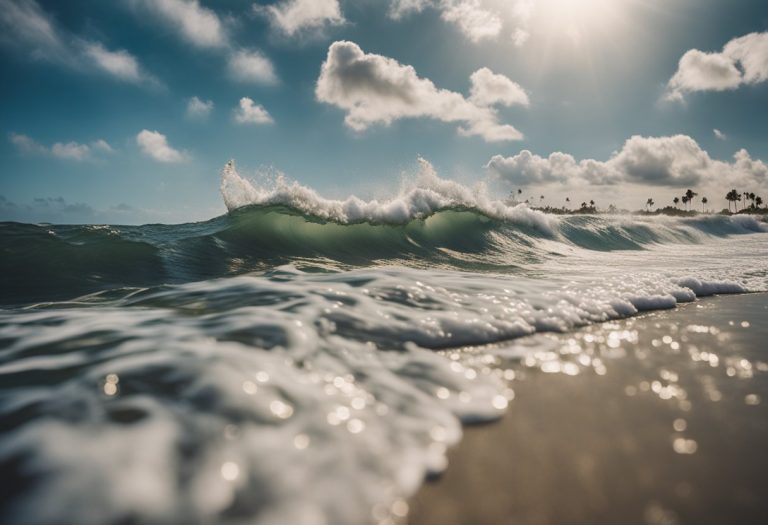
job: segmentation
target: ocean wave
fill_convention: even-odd
[[[404,180],[397,195],[389,199],[366,201],[355,196],[350,196],[343,200],[335,200],[322,197],[314,190],[294,181],[290,182],[282,175],[277,176],[270,186],[257,186],[240,176],[236,169],[233,161],[229,161],[221,171],[221,191],[225,204],[230,211],[249,205],[280,205],[297,210],[308,216],[344,224],[367,222],[375,224],[392,224],[403,225],[419,219],[423,219],[443,210],[466,209],[493,219],[511,222],[552,234],[557,221],[552,217],[523,205],[510,206],[504,202],[490,198],[482,184],[472,189],[459,183],[439,178],[432,166],[425,159],[418,159],[419,169],[413,179]]]
[[[657,245],[699,244],[717,238],[768,231],[766,224],[748,216],[708,215],[688,218],[610,215],[551,215],[490,198],[482,186],[471,189],[454,182],[440,179],[426,161],[421,161],[419,174],[391,199],[367,201],[351,196],[343,200],[325,199],[312,189],[278,176],[271,185],[258,186],[240,176],[231,162],[222,171],[222,194],[230,212],[205,222],[174,225],[112,226],[71,226],[0,223],[0,243],[4,248],[0,266],[0,301],[6,304],[62,299],[109,288],[181,283],[267,270],[287,263],[326,271],[368,266],[399,265],[422,268],[447,268],[508,273],[527,273],[554,257],[571,257],[574,249],[602,252],[651,249]]]

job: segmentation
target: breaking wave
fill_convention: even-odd
[[[525,272],[532,265],[569,252],[574,248],[596,251],[641,250],[656,244],[695,244],[716,237],[767,231],[766,224],[747,216],[709,216],[690,218],[589,215],[555,216],[490,198],[481,185],[472,189],[457,183],[440,179],[425,160],[418,176],[391,199],[365,201],[353,196],[343,200],[325,199],[311,189],[279,177],[269,186],[257,186],[240,176],[231,162],[222,171],[221,192],[230,213],[204,222],[175,225],[112,226],[71,226],[0,223],[0,234],[4,255],[0,264],[0,294],[6,304],[65,298],[120,286],[148,286],[164,283],[182,283],[265,270],[286,264],[329,270],[366,266],[397,264],[420,268],[442,268],[478,271]]]

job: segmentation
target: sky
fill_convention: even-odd
[[[402,180],[413,176],[422,157],[443,177],[469,185],[482,184],[500,196],[519,190],[541,203],[557,206],[592,199],[601,207],[643,208],[648,197],[665,206],[690,187],[718,210],[726,207],[725,194],[731,187],[768,196],[768,33],[768,4],[763,0],[280,0],[276,2],[233,0],[0,0],[0,220],[72,223],[134,223],[202,221],[227,211],[218,190],[223,163],[234,158],[241,173],[258,180],[280,173],[329,197],[381,198],[396,192]]]

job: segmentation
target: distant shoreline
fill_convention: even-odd
[[[734,213],[724,209],[720,211],[706,211],[684,210],[672,207],[666,207],[651,211],[641,210],[615,209],[600,209],[591,206],[584,208],[569,209],[569,208],[560,208],[548,206],[542,207],[530,206],[530,209],[548,214],[561,215],[621,215],[644,216],[656,216],[661,215],[679,217],[690,217],[720,215],[726,216],[745,215],[749,215],[768,216],[768,208],[745,209]],[[524,204],[524,202],[516,203],[509,202],[508,205]]]

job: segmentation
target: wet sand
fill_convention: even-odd
[[[537,358],[516,363],[516,377],[510,384],[515,394],[505,418],[494,424],[467,427],[462,443],[449,453],[449,469],[438,479],[427,482],[411,502],[410,525],[589,524],[768,524],[768,293],[708,298],[671,310],[586,328],[576,334],[542,336],[555,352],[541,352]]]

